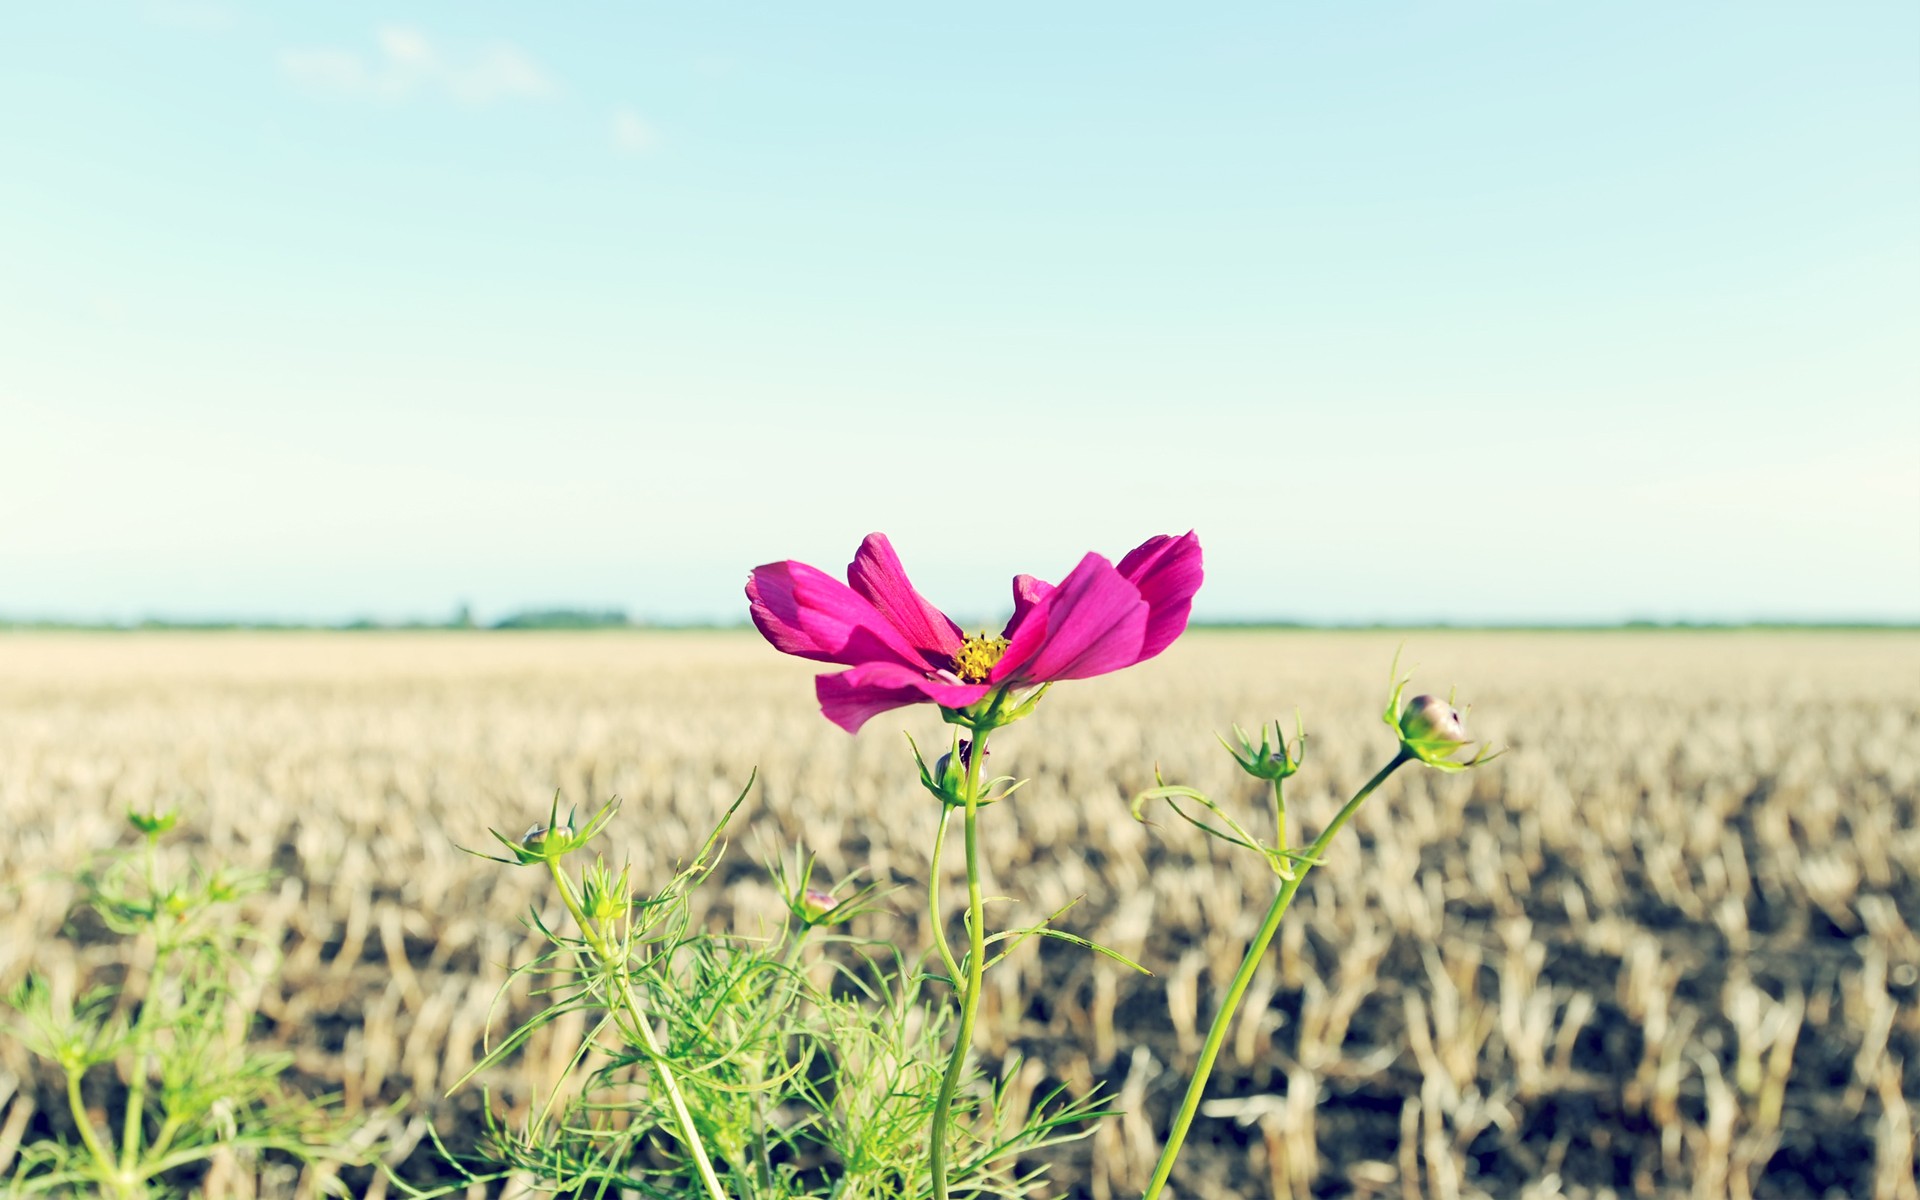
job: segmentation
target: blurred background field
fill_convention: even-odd
[[[1909,632],[1199,632],[1137,671],[1057,688],[1035,717],[995,737],[994,770],[1033,781],[983,820],[989,893],[1017,898],[994,917],[1008,927],[1085,897],[1062,924],[1141,960],[1158,974],[1142,980],[1072,946],[1029,947],[989,978],[981,1035],[990,1055],[1026,1055],[1020,1086],[1109,1084],[1127,1112],[1061,1155],[1061,1195],[1137,1195],[1212,1008],[1272,892],[1264,867],[1174,824],[1135,825],[1125,803],[1154,773],[1263,809],[1213,739],[1214,731],[1304,712],[1308,764],[1289,797],[1302,842],[1394,748],[1378,716],[1397,643],[1426,691],[1459,684],[1476,733],[1513,747],[1507,758],[1462,778],[1405,769],[1370,803],[1306,887],[1258,979],[1176,1183],[1183,1196],[1605,1196],[1912,1197],[1920,1066],[1920,634]],[[467,858],[491,825],[515,834],[543,813],[556,787],[570,803],[624,797],[605,849],[657,872],[689,853],[757,767],[725,866],[703,897],[711,925],[750,935],[781,912],[758,858],[797,841],[832,874],[863,871],[905,887],[859,931],[918,947],[933,806],[916,784],[901,727],[926,743],[945,736],[932,710],[887,715],[849,738],[813,710],[808,664],[782,658],[749,632],[562,634],[3,634],[0,647],[0,987],[34,966],[65,986],[118,969],[108,947],[59,939],[74,894],[56,875],[123,839],[126,806],[180,805],[187,850],[279,873],[251,915],[280,958],[259,980],[257,1030],[293,1051],[301,1078],[362,1111],[413,1096],[390,1123],[401,1174],[427,1180],[437,1169],[418,1114],[429,1110],[454,1144],[471,1135],[477,1090],[444,1091],[472,1062],[505,967],[530,953],[526,908],[555,909],[541,876]],[[0,1037],[0,1173],[22,1138],[59,1130],[47,1076]],[[558,1030],[488,1080],[499,1105],[522,1108],[554,1079],[569,1030]]]

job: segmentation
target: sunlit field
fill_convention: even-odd
[[[1380,717],[1396,645],[1426,691],[1458,684],[1475,734],[1512,747],[1504,759],[1460,777],[1406,768],[1375,796],[1307,882],[1252,990],[1174,1183],[1188,1197],[1736,1196],[1913,1198],[1920,1061],[1920,635],[1909,633],[1249,633],[1199,630],[1139,669],[1055,688],[1036,714],[995,737],[992,770],[1032,781],[981,817],[994,920],[1010,929],[1082,898],[1060,923],[1150,966],[1150,979],[1066,943],[1026,947],[988,977],[978,1042],[991,1057],[1026,1056],[1017,1087],[1108,1085],[1125,1111],[1058,1155],[1059,1195],[1137,1197],[1215,1005],[1274,889],[1264,865],[1170,821],[1147,828],[1128,817],[1128,798],[1163,775],[1244,803],[1243,820],[1259,822],[1265,804],[1213,735],[1301,711],[1310,740],[1289,808],[1310,835],[1396,748]],[[529,905],[558,914],[548,878],[461,854],[543,817],[556,788],[571,803],[624,798],[603,849],[657,875],[691,854],[757,768],[725,860],[699,900],[709,926],[751,936],[784,915],[760,860],[800,844],[833,876],[857,872],[903,886],[854,932],[922,948],[927,854],[938,813],[917,781],[902,731],[944,745],[933,709],[884,714],[851,738],[816,713],[808,664],[780,656],[750,632],[713,633],[0,635],[0,987],[35,967],[64,989],[119,976],[118,943],[59,937],[75,898],[61,874],[129,838],[126,807],[178,804],[183,826],[164,848],[275,871],[250,913],[264,940],[255,1033],[292,1051],[301,1085],[382,1117],[403,1179],[438,1177],[429,1119],[456,1149],[471,1137],[483,1083],[506,1111],[536,1103],[562,1071],[579,1026],[542,1030],[518,1059],[447,1095],[476,1058],[502,980],[538,943],[523,924]],[[58,1080],[0,1036],[0,1180],[22,1140],[62,1133]],[[528,1002],[521,987],[492,1016],[500,1024]],[[389,1195],[385,1177],[359,1172],[354,1187]],[[235,1182],[274,1195],[292,1179]]]

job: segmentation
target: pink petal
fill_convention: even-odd
[[[958,626],[918,593],[910,583],[891,544],[884,535],[876,533],[865,538],[848,570],[848,578],[853,590],[870,602],[889,623],[928,660],[949,663],[963,642]]]
[[[806,564],[790,560],[754,568],[746,587],[752,620],[769,642],[783,652],[811,659],[850,665],[878,661],[896,662],[924,671],[927,665],[921,655],[876,608],[845,584]]]
[[[1141,659],[1151,658],[1165,649],[1186,629],[1193,598],[1203,579],[1201,548],[1194,531],[1178,538],[1160,534],[1147,540],[1123,558],[1117,572],[1136,585],[1150,610]]]
[[[857,732],[865,722],[881,712],[916,703],[931,701],[950,707],[965,707],[985,697],[991,685],[948,683],[919,670],[890,663],[873,662],[841,672],[817,675],[815,692],[824,716],[850,733]]]
[[[1003,630],[1002,636],[1011,639],[1031,612],[1054,590],[1054,586],[1029,575],[1022,574],[1013,578],[1012,585],[1015,610]]]
[[[1013,679],[1034,683],[1095,676],[1123,668],[1140,660],[1150,608],[1135,585],[1121,576],[1106,558],[1089,552],[1059,586],[1039,600],[1027,614],[989,678],[995,684]]]

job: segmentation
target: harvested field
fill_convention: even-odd
[[[1182,1196],[1726,1196],[1914,1199],[1915,1114],[1920,1098],[1920,634],[1624,632],[1410,634],[1405,658],[1428,691],[1459,683],[1477,734],[1512,746],[1507,758],[1460,778],[1404,769],[1363,811],[1304,889],[1252,991],[1177,1180]],[[418,1098],[393,1124],[404,1174],[429,1178],[436,1166],[414,1114],[428,1105],[457,1144],[478,1092],[442,1093],[470,1064],[503,971],[533,944],[519,922],[529,903],[553,907],[540,875],[475,861],[455,849],[543,816],[548,799],[626,798],[607,847],[655,869],[691,852],[757,765],[760,778],[707,898],[709,923],[749,932],[781,910],[755,858],[798,840],[833,874],[863,870],[910,885],[864,932],[924,945],[919,907],[934,819],[897,730],[943,739],[931,709],[884,716],[852,739],[813,711],[808,668],[746,634],[496,634],[0,634],[0,987],[33,965],[64,981],[108,967],[106,949],[56,940],[74,897],[55,874],[124,837],[125,806],[179,803],[189,835],[170,845],[281,873],[252,916],[284,961],[260,985],[257,1028],[294,1051],[301,1074],[358,1109]],[[1195,632],[1140,669],[1055,689],[1036,716],[995,737],[994,769],[1033,781],[983,818],[990,893],[1020,898],[994,915],[1004,928],[1085,897],[1065,922],[1155,969],[1144,981],[1069,945],[1030,946],[990,976],[980,1029],[989,1054],[1027,1053],[1030,1072],[1113,1087],[1129,1112],[1063,1154],[1063,1195],[1137,1196],[1212,1010],[1273,890],[1265,867],[1173,823],[1143,829],[1125,811],[1154,768],[1260,813],[1258,793],[1213,741],[1214,731],[1302,711],[1312,740],[1289,806],[1309,835],[1393,750],[1378,715],[1398,634]],[[19,1138],[56,1129],[49,1079],[0,1036],[0,1175]],[[563,1028],[490,1080],[499,1102],[524,1106],[559,1069]]]

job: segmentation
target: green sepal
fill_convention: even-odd
[[[557,861],[594,838],[606,827],[621,805],[619,797],[611,798],[591,816],[583,828],[576,824],[577,808],[571,810],[563,822],[558,815],[559,793],[555,792],[546,823],[536,823],[516,840],[490,827],[487,832],[508,851],[508,857],[485,854],[465,847],[458,847],[468,854],[508,865],[541,865]]]
[[[1051,687],[1051,683],[1044,683],[1018,701],[1010,708],[1001,713],[998,723],[1004,725],[1031,715],[1041,699]]]
[[[960,751],[960,739],[957,732],[952,735],[952,748],[929,768],[910,733],[906,735],[918,770],[921,785],[941,803],[950,806],[965,807],[966,774]]]
[[[597,923],[605,923],[625,916],[632,906],[632,891],[630,879],[631,864],[624,865],[617,876],[613,875],[606,866],[603,858],[596,858],[594,865],[583,871],[580,890],[582,910]]]
[[[1280,721],[1273,721],[1271,740],[1266,725],[1258,727],[1260,738],[1257,747],[1249,734],[1236,724],[1232,726],[1235,742],[1230,744],[1224,736],[1216,735],[1243,771],[1256,778],[1276,782],[1290,777],[1299,770],[1304,760],[1304,745],[1306,737],[1300,715],[1296,712],[1296,739],[1290,744],[1284,735]]]
[[[1009,704],[1010,693],[1016,685],[1010,684],[1002,685],[975,703],[961,708],[940,707],[941,716],[947,723],[971,730],[978,734],[984,734],[1030,715],[1052,684],[1045,683]]]
[[[177,822],[178,815],[177,810],[159,810],[143,813],[129,807],[126,811],[126,818],[133,827],[149,839],[155,839],[173,829]]]

